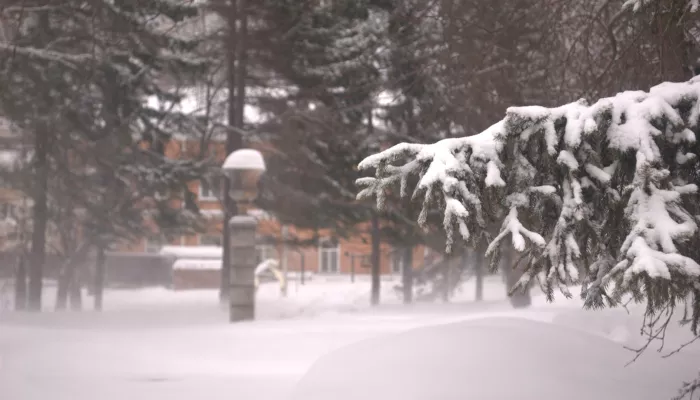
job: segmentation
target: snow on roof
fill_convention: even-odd
[[[221,259],[223,255],[223,249],[219,246],[164,246],[159,253],[161,255],[170,255],[177,258],[196,259],[206,258],[207,259]]]
[[[200,209],[200,214],[206,218],[211,219],[220,219],[224,217],[223,210],[219,209]],[[254,217],[259,220],[266,219],[274,219],[273,215],[268,212],[264,210],[258,209],[251,209],[247,211],[247,214]]]
[[[219,257],[219,259],[177,259],[173,265],[173,270],[220,270],[222,265],[222,261]]]

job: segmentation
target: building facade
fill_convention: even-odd
[[[355,234],[346,238],[335,237],[332,232],[322,229],[317,232],[292,226],[283,226],[271,215],[261,210],[250,211],[258,218],[258,261],[263,261],[270,258],[279,260],[281,265],[285,263],[289,271],[303,271],[320,274],[369,274],[371,270],[371,239],[369,223],[357,225]],[[178,236],[167,241],[159,234],[145,238],[139,243],[125,250],[133,252],[157,253],[164,245],[179,246],[222,246],[223,213],[220,196],[221,177],[189,183],[189,190],[196,195],[198,208],[207,221],[205,231],[195,235]],[[200,148],[200,141],[172,140],[166,148],[166,156],[177,158],[197,157],[202,155],[202,150],[222,163],[226,156],[224,145],[221,141],[212,141],[205,150]],[[382,275],[400,274],[404,266],[403,249],[394,248],[388,244],[382,243],[380,262]],[[439,255],[422,246],[416,246],[413,251],[411,268],[421,268],[424,264],[433,262]],[[284,245],[283,237],[292,238],[294,242],[310,242],[313,237],[319,238],[314,245],[304,246]]]

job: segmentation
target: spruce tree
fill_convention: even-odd
[[[163,0],[135,1],[54,2],[39,0],[31,2],[13,1],[3,9],[3,14],[19,22],[11,41],[0,43],[0,112],[34,141],[32,185],[21,188],[34,199],[32,255],[30,274],[30,306],[37,311],[41,306],[41,281],[47,229],[51,221],[50,205],[68,199],[87,212],[72,217],[85,223],[87,236],[94,244],[133,239],[135,233],[154,223],[166,229],[192,225],[197,209],[182,207],[165,197],[169,192],[182,196],[187,181],[200,177],[202,162],[170,159],[165,155],[166,143],[176,134],[186,136],[196,132],[196,121],[177,108],[183,94],[182,87],[191,86],[208,63],[196,55],[197,42],[179,34],[176,28],[185,18],[194,16],[198,11],[193,4]],[[69,168],[76,160],[89,168]]]
[[[482,234],[488,220],[502,220],[501,230],[490,241],[487,253],[497,259],[502,246],[510,245],[521,254],[515,268],[522,268],[524,274],[514,291],[536,279],[550,299],[557,288],[569,296],[568,285],[580,283],[586,307],[617,306],[626,295],[645,303],[650,316],[668,308],[687,307],[691,331],[697,335],[700,318],[700,237],[697,233],[699,166],[696,136],[700,113],[700,80],[686,82],[661,84],[646,92],[638,91],[626,92],[588,104],[585,100],[554,108],[534,106],[509,108],[504,119],[478,135],[461,138],[449,138],[430,145],[400,144],[363,160],[360,169],[376,169],[376,178],[361,178],[358,183],[366,188],[357,197],[376,196],[378,207],[383,207],[387,190],[396,184],[401,186],[401,194],[407,194],[407,180],[416,175],[419,179],[412,196],[423,201],[418,223],[425,224],[428,211],[437,203],[443,211],[443,227],[447,234],[448,252],[457,237],[470,241]]]
[[[382,40],[384,18],[380,11],[361,1],[338,1],[322,6],[313,1],[303,2],[270,1],[251,12],[251,18],[260,22],[251,34],[256,49],[251,49],[251,63],[261,66],[268,74],[267,83],[262,82],[261,95],[253,95],[251,101],[275,116],[257,128],[258,138],[271,148],[267,156],[269,170],[264,178],[260,204],[275,214],[283,222],[310,228],[328,227],[343,236],[360,221],[369,219],[368,207],[354,202],[353,183],[358,176],[353,166],[359,161],[359,149],[368,149],[376,143],[367,127],[367,117],[378,83],[378,73],[375,53]]]

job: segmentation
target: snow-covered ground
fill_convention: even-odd
[[[449,304],[419,304],[408,307],[401,305],[390,282],[384,282],[383,307],[369,309],[369,283],[362,278],[352,285],[347,278],[316,278],[305,286],[291,284],[288,298],[280,299],[279,288],[270,283],[262,287],[258,295],[258,322],[228,325],[225,310],[218,306],[216,291],[173,292],[163,289],[107,291],[104,312],[26,314],[0,313],[0,398],[16,400],[75,400],[92,399],[175,400],[192,398],[262,400],[325,398],[370,398],[367,392],[347,390],[376,388],[382,382],[384,399],[393,398],[386,386],[401,392],[403,376],[396,367],[403,365],[414,371],[411,383],[419,382],[415,374],[423,375],[425,389],[443,383],[435,374],[435,363],[473,373],[474,369],[500,378],[508,361],[536,360],[539,354],[546,359],[554,377],[564,366],[576,374],[582,370],[574,368],[580,355],[592,353],[588,346],[619,351],[606,359],[605,371],[623,371],[624,363],[633,355],[621,349],[621,343],[634,343],[640,320],[621,311],[582,312],[577,301],[560,301],[550,306],[538,297],[531,309],[516,312],[509,308],[500,278],[490,278],[485,284],[485,302],[474,304],[472,282]],[[646,382],[671,397],[681,382],[697,373],[700,363],[695,362],[695,369],[683,366],[686,375]],[[592,365],[600,371],[571,382],[596,384],[602,365]],[[317,382],[335,382],[336,395],[323,397],[323,385]],[[454,381],[455,387],[469,387],[471,380]],[[567,335],[571,335],[571,354],[566,354]],[[542,341],[554,343],[551,356]],[[431,399],[412,389],[413,398]],[[464,326],[480,325],[477,335]],[[676,364],[694,354],[690,348]],[[456,378],[461,375],[457,372],[440,376]],[[475,393],[488,393],[485,385]],[[541,376],[542,384],[547,384],[548,376]],[[533,368],[528,376],[543,369]],[[356,358],[348,361],[348,351]]]

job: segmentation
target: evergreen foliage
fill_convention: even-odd
[[[17,21],[11,40],[0,44],[0,113],[10,120],[25,137],[41,136],[47,140],[50,183],[49,192],[50,202],[66,204],[75,209],[84,209],[83,219],[90,234],[86,237],[107,243],[117,240],[134,240],[148,230],[147,225],[154,221],[164,230],[180,230],[193,224],[197,210],[191,202],[185,208],[163,199],[168,192],[183,199],[187,181],[200,177],[203,167],[201,161],[173,160],[165,155],[166,144],[173,136],[186,137],[196,135],[196,122],[173,106],[185,95],[182,88],[192,85],[210,62],[196,55],[198,42],[178,33],[177,25],[198,14],[198,9],[190,2],[174,2],[166,0],[130,1],[67,1],[59,3],[38,0],[31,2],[12,2],[1,11],[8,21]],[[27,194],[33,193],[33,187],[21,187]]]
[[[251,63],[262,66],[270,74],[260,96],[253,95],[253,101],[274,117],[257,127],[258,137],[270,150],[267,155],[269,170],[264,179],[260,205],[274,213],[283,222],[311,228],[331,228],[340,235],[347,234],[358,222],[369,218],[368,207],[354,201],[354,180],[359,176],[355,167],[360,149],[377,149],[376,133],[367,127],[367,119],[376,90],[380,84],[376,53],[381,44],[385,20],[382,12],[364,2],[350,1],[335,1],[326,6],[316,6],[314,2],[268,1],[265,6],[253,7],[258,24],[253,24],[253,44],[261,47],[261,51],[251,50]],[[273,84],[278,91],[268,90]]]
[[[514,268],[524,268],[524,274],[515,289],[537,279],[547,295],[559,288],[568,295],[567,285],[583,283],[582,295],[588,307],[616,306],[626,294],[637,300],[646,299],[650,315],[664,308],[687,305],[691,311],[691,328],[697,335],[700,318],[700,237],[697,233],[698,211],[698,150],[696,138],[700,113],[700,80],[682,83],[663,83],[646,92],[626,92],[588,104],[584,99],[558,108],[532,107],[510,107],[505,118],[480,134],[470,137],[445,139],[434,144],[400,144],[365,159],[360,165],[361,169],[376,169],[376,178],[360,178],[357,183],[365,187],[357,198],[376,196],[378,207],[383,207],[386,193],[397,185],[402,196],[408,196],[408,181],[413,175],[419,178],[412,196],[424,202],[417,222],[425,225],[427,212],[436,203],[443,211],[448,251],[458,233],[465,240],[478,241],[484,239],[487,220],[502,220],[500,232],[490,242],[487,253],[496,257],[507,236],[521,256]]]

